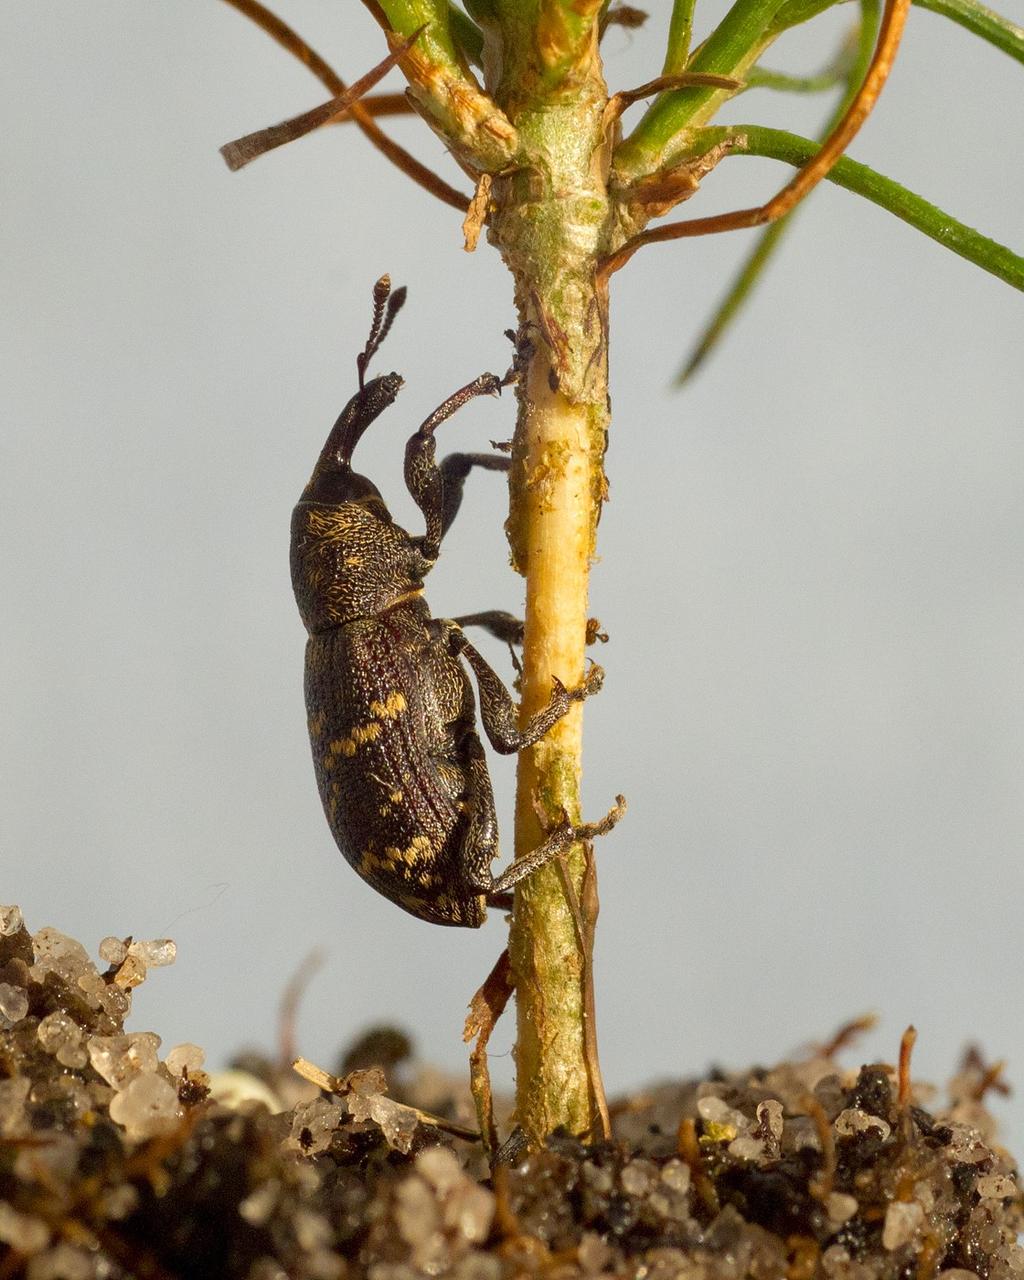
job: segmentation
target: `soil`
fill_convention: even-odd
[[[52,928],[29,934],[17,908],[0,908],[0,1279],[73,1280],[186,1277],[406,1280],[447,1275],[465,1280],[615,1276],[647,1280],[933,1280],[1024,1280],[1020,1194],[1014,1162],[997,1144],[982,1098],[999,1076],[972,1054],[941,1105],[931,1089],[910,1081],[908,1066],[867,1065],[850,1072],[834,1060],[846,1036],[797,1062],[658,1087],[612,1105],[613,1139],[590,1145],[556,1134],[542,1151],[517,1157],[512,1143],[492,1169],[479,1143],[458,1135],[476,1127],[467,1086],[416,1064],[401,1033],[385,1029],[366,1036],[345,1055],[337,1076],[305,1070],[328,1089],[319,1089],[288,1068],[250,1055],[228,1072],[206,1075],[197,1046],[177,1046],[162,1055],[156,1034],[123,1031],[133,992],[151,968],[173,960],[173,942],[105,938],[97,967],[83,946]]]

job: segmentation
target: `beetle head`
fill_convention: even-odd
[[[300,502],[339,503],[362,500],[368,497],[380,498],[380,493],[368,478],[352,470],[351,460],[353,451],[366,430],[386,408],[392,404],[403,384],[403,379],[395,372],[371,380],[350,399],[336,421],[324,445],[312,476],[301,497]]]
[[[291,563],[293,586],[303,620],[311,634],[360,618],[374,616],[418,590],[424,561],[410,536],[394,522],[376,485],[367,477],[351,469],[351,454],[366,428],[395,400],[403,380],[394,372],[369,381],[347,404],[329,435],[313,473],[293,513]]]
[[[386,275],[375,285],[373,314],[368,341],[356,360],[360,388],[346,405],[329,434],[312,475],[294,511],[292,521],[291,567],[294,591],[304,621],[311,635],[358,618],[374,616],[418,590],[425,560],[407,533],[394,523],[380,493],[369,478],[352,470],[352,453],[367,428],[393,403],[404,381],[394,372],[366,381],[367,366],[381,344],[405,298],[405,288],[393,291]]]

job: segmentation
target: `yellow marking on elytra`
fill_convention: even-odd
[[[390,801],[394,804],[399,804],[403,801],[404,797],[402,790],[398,789],[392,791],[389,796]]]
[[[308,717],[308,729],[311,736],[319,737],[323,732],[326,725],[326,714],[322,711],[318,711]]]
[[[393,866],[398,863],[402,863],[407,866],[416,866],[423,860],[425,855],[430,855],[432,848],[430,837],[421,834],[413,837],[408,846],[400,849],[396,846],[387,846],[384,851],[384,858]]]
[[[412,868],[420,865],[422,854],[430,850],[430,842],[428,837],[421,835],[413,838],[409,846],[402,850],[394,846],[388,846],[381,855],[370,849],[365,851],[361,856],[359,866],[359,873],[367,878],[375,872],[382,872],[392,875],[407,867]]]
[[[383,727],[378,723],[371,722],[365,725],[357,725],[351,729],[348,737],[333,740],[329,743],[324,762],[328,768],[332,765],[336,757],[340,755],[350,758],[354,755],[359,747],[373,741],[380,736]]]
[[[382,720],[390,720],[397,719],[407,708],[407,700],[401,691],[396,690],[389,693],[383,701],[374,700],[370,702],[369,709],[370,713],[374,718]]]

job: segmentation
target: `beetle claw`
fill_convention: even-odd
[[[575,830],[576,839],[585,840],[590,840],[602,835],[606,834],[614,828],[624,815],[627,807],[625,797],[620,794],[616,796],[616,804],[609,809],[604,818],[593,824],[584,824]]]
[[[600,691],[603,686],[605,675],[604,669],[595,662],[591,662],[582,682],[570,692],[570,697],[576,701],[582,701]]]

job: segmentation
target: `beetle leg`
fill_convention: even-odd
[[[482,627],[497,639],[508,645],[512,665],[518,676],[522,671],[522,664],[516,652],[515,646],[523,646],[525,625],[523,621],[507,611],[499,610],[488,610],[472,614],[462,615],[451,620],[461,627],[472,625]]]
[[[489,866],[498,855],[498,825],[491,781],[483,746],[474,730],[467,734],[462,745],[466,782],[466,789],[463,801],[468,818],[458,859],[458,873],[468,896],[489,893],[492,878]]]
[[[525,624],[523,620],[504,610],[487,610],[480,612],[458,616],[450,620],[461,627],[480,626],[508,646],[513,667],[519,677],[522,673],[522,663],[516,651],[516,646],[521,648],[524,643]],[[595,618],[590,618],[587,623],[586,642],[588,646],[598,641],[607,642],[608,636],[602,631],[600,622]]]
[[[504,610],[487,610],[480,612],[459,616],[450,620],[460,627],[473,626],[482,627],[497,639],[509,645],[522,645],[524,636],[524,624],[523,620]]]
[[[500,454],[476,453],[452,453],[443,459],[440,465],[442,477],[442,513],[441,536],[442,540],[452,524],[462,503],[465,481],[470,471],[475,467],[487,470],[509,472],[512,460],[507,456]]]
[[[465,802],[470,816],[460,856],[460,870],[467,896],[482,894],[489,905],[498,909],[511,909],[512,901],[509,891],[524,878],[566,852],[577,842],[591,840],[610,831],[625,813],[625,800],[617,795],[615,806],[597,823],[574,825],[566,816],[548,833],[540,846],[530,854],[516,861],[498,878],[493,877],[489,866],[497,855],[497,823],[489,774],[481,743],[475,733],[467,736],[465,744],[467,761],[467,791]]]
[[[426,530],[420,550],[427,561],[436,560],[443,535],[461,500],[461,493],[457,493],[452,510],[446,524],[446,507],[444,465],[437,466],[434,433],[437,427],[472,399],[482,395],[498,395],[512,376],[512,372],[503,379],[492,373],[483,374],[448,397],[422,424],[406,445],[404,472],[407,488],[425,518]],[[460,488],[457,472],[459,464],[454,464],[452,473],[456,489]],[[475,459],[487,455],[466,455]],[[473,461],[469,465],[490,465]]]
[[[553,689],[548,705],[533,715],[520,731],[518,724],[518,709],[510,693],[498,675],[456,626],[449,623],[448,643],[452,653],[464,655],[476,677],[480,695],[481,718],[489,740],[496,751],[506,755],[517,752],[539,740],[569,709],[573,702],[581,702],[599,690],[603,682],[603,670],[595,664],[590,667],[582,683],[569,689],[556,677],[552,678]]]
[[[505,610],[488,610],[480,612],[457,616],[450,620],[462,627],[471,626],[481,626],[497,639],[511,646],[522,646],[524,642],[525,624],[523,620]],[[606,643],[609,636],[602,630],[600,621],[595,618],[588,618],[585,642],[589,646],[597,642]]]
[[[625,802],[622,796],[617,796],[615,805],[598,823],[574,825],[565,817],[548,834],[540,846],[525,857],[518,859],[500,876],[492,881],[487,893],[498,895],[502,894],[549,862],[565,853],[575,843],[591,840],[610,831],[625,813]]]

